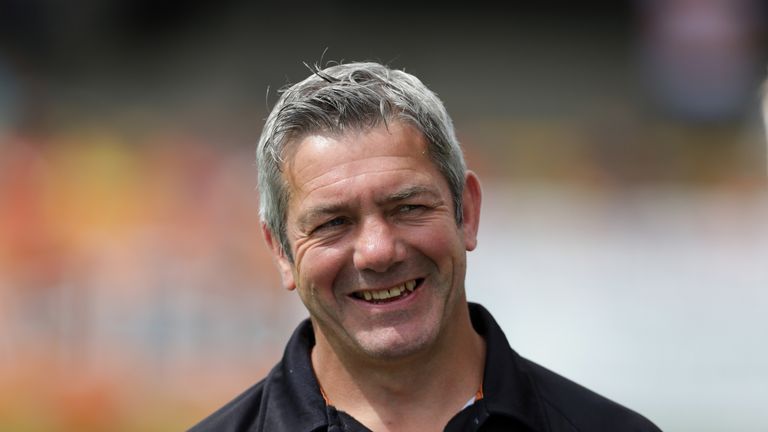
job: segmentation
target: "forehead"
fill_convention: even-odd
[[[307,135],[296,141],[284,168],[284,174],[292,193],[311,191],[318,187],[356,178],[365,178],[376,173],[386,173],[401,170],[417,170],[429,175],[441,175],[430,157],[427,140],[419,130],[410,124],[399,122],[362,130],[354,130],[341,134],[331,134],[317,133]]]

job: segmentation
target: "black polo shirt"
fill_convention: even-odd
[[[501,329],[486,309],[479,305],[469,303],[470,315],[475,330],[484,337],[487,349],[482,398],[455,415],[445,428],[446,432],[468,431],[489,432],[539,431],[558,432],[592,431],[629,432],[660,431],[657,427],[640,415],[546,369],[518,355],[509,345]],[[349,415],[325,403],[311,366],[310,353],[315,341],[310,320],[305,320],[298,327],[288,342],[283,358],[265,378],[191,429],[191,432],[215,431],[238,432],[252,431],[267,432],[369,432],[369,430]]]

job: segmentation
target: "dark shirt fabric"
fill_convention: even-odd
[[[483,385],[483,397],[454,416],[445,427],[446,432],[470,431],[485,432],[539,432],[584,431],[637,432],[660,431],[655,425],[640,415],[536,364],[518,355],[509,345],[503,332],[488,311],[480,305],[469,303],[470,315],[475,330],[486,340],[486,360]],[[369,432],[369,430],[349,415],[325,403],[311,365],[310,353],[315,341],[310,320],[305,320],[298,327],[289,341],[282,359],[265,378],[191,429],[191,432],[215,431],[220,432]]]

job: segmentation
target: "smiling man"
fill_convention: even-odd
[[[510,348],[500,328],[483,306],[467,303],[465,292],[466,253],[476,248],[482,192],[477,176],[466,168],[451,120],[440,100],[414,76],[373,63],[351,63],[315,71],[309,78],[285,90],[268,118],[257,149],[263,233],[275,259],[285,288],[297,291],[311,318],[300,324],[286,347],[284,356],[267,377],[192,429],[196,431],[399,431],[658,431],[647,419],[519,356]]]

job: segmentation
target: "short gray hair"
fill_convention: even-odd
[[[290,191],[282,173],[287,146],[312,133],[340,134],[350,130],[372,128],[393,121],[404,121],[416,127],[427,139],[430,157],[449,184],[454,204],[456,222],[462,224],[462,198],[466,168],[462,152],[454,130],[453,123],[440,99],[416,77],[403,71],[392,69],[377,63],[366,62],[334,65],[321,70],[315,65],[311,76],[285,89],[267,119],[257,147],[258,184],[260,195],[260,218],[279,243],[289,260],[293,258],[286,230],[286,219]]]

